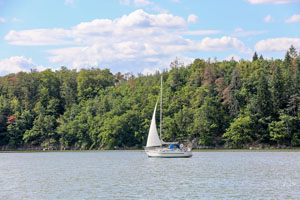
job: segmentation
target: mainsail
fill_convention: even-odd
[[[162,144],[162,143],[158,135],[156,124],[156,120],[155,117],[157,105],[158,102],[156,102],[155,108],[154,110],[152,119],[149,132],[147,142],[146,148],[147,147],[161,146]]]

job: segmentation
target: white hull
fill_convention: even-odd
[[[161,149],[162,150],[145,150],[145,151],[148,156],[148,157],[159,158],[187,158],[192,157],[192,152],[190,151],[173,150],[168,150],[170,149],[165,150]]]

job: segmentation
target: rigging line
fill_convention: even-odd
[[[163,78],[161,75],[161,90],[160,105],[160,138],[162,142],[162,78]]]

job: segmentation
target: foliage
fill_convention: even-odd
[[[211,147],[228,145],[234,148],[242,148],[251,145],[261,144],[295,146],[300,146],[300,56],[296,49],[292,46],[287,52],[283,60],[277,59],[266,60],[255,52],[251,61],[224,61],[195,59],[192,64],[185,66],[176,59],[170,65],[170,70],[146,76],[141,74],[136,76],[130,73],[123,74],[119,72],[114,75],[107,69],[94,69],[70,70],[64,67],[56,71],[47,70],[39,72],[33,70],[27,73],[21,72],[0,77],[0,146],[7,145],[14,147],[33,145],[47,147],[89,149],[124,147],[141,147],[146,145],[147,136],[154,106],[160,94],[160,78],[163,77],[163,114],[162,139],[166,141],[197,140],[194,144]],[[159,116],[156,124],[160,125]]]
[[[252,137],[250,137],[254,134],[254,130],[252,129],[253,125],[253,124],[252,120],[250,116],[244,116],[242,115],[237,118],[236,117],[232,123],[231,123],[229,128],[228,128],[224,134],[224,137],[227,142],[232,142],[234,148],[242,148],[244,144],[246,144],[252,141]]]

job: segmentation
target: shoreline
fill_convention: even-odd
[[[39,153],[43,152],[43,153],[62,152],[115,152],[119,151],[122,152],[126,151],[137,152],[142,152],[145,150],[141,149],[121,149],[116,150],[14,150],[4,151],[6,150],[0,151],[0,155],[2,153]],[[289,151],[293,152],[298,151],[300,152],[300,148],[291,148],[281,149],[272,148],[268,149],[194,149],[191,151],[196,152],[241,152],[241,151],[248,152],[272,152],[276,151],[281,152],[285,152]]]

